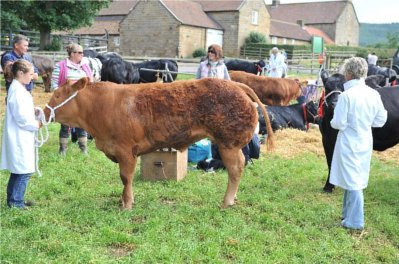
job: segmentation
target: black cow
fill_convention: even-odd
[[[139,69],[140,77],[140,83],[146,83],[157,82],[158,78],[164,80],[162,81],[167,83],[172,82],[176,79],[178,70],[178,66],[176,62],[177,61],[164,59],[157,60],[152,60],[133,64]],[[171,73],[164,72],[162,71],[166,71],[166,67]],[[153,71],[149,71],[145,69],[155,70]]]
[[[126,61],[121,58],[117,57],[113,57],[103,61],[102,65],[101,74],[101,81],[108,81],[120,84],[126,84],[139,83],[140,75],[137,67],[132,63]]]
[[[328,177],[323,190],[326,192],[332,192],[335,186],[329,183],[331,165],[333,153],[338,132],[339,131],[331,127],[330,122],[332,120],[334,109],[338,99],[339,94],[344,90],[343,86],[345,79],[342,74],[335,74],[329,77],[327,71],[322,71],[321,76],[325,89],[325,100],[322,104],[324,116],[323,117],[319,127],[322,135],[323,146],[327,161],[328,167]],[[385,108],[388,112],[388,118],[386,124],[380,128],[373,128],[373,149],[375,150],[382,151],[392,147],[399,143],[399,86],[395,86],[391,87],[376,88],[380,95]]]
[[[230,60],[225,63],[228,70],[231,71],[243,71],[257,75],[261,73],[262,73],[262,69],[266,66],[265,61],[261,60],[257,62],[250,62],[243,60],[233,59],[235,60]]]
[[[280,129],[287,128],[294,128],[302,130],[306,130],[309,123],[318,123],[318,118],[317,114],[318,110],[318,106],[314,101],[310,101],[305,104],[294,104],[287,106],[267,106],[267,110],[273,131]],[[259,124],[260,124],[259,132],[262,134],[266,134],[266,125],[263,119],[263,114],[258,107]]]
[[[396,79],[396,71],[395,71],[392,69],[386,67],[382,67],[370,64],[368,64],[368,69],[367,76],[374,75],[383,75],[384,77],[389,79],[389,83],[393,83]],[[381,86],[385,86],[385,82],[380,85]]]
[[[365,81],[366,85],[367,85],[372,88],[380,88],[385,86],[386,80],[385,76],[383,75],[377,74],[379,75],[371,75],[367,77]]]
[[[90,49],[84,49],[83,52],[84,57],[91,58],[96,58],[98,56],[98,52],[94,50]]]
[[[98,58],[101,62],[103,65],[105,61],[110,59],[113,58],[118,58],[122,59],[122,56],[115,52],[105,52],[107,53],[102,53],[97,55],[96,58]]]

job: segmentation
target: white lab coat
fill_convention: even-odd
[[[285,59],[285,57],[280,53],[275,54],[277,55],[272,54],[270,57],[269,64],[269,76],[272,77],[276,77],[281,78],[283,74],[286,70],[286,66],[284,61]]]
[[[7,104],[6,113],[3,130],[2,141],[1,169],[6,169],[15,174],[23,174],[35,172],[35,157],[34,136],[34,132],[39,129],[39,124],[35,117],[33,100],[32,96],[20,82],[14,79],[10,86],[7,97]]]
[[[371,127],[382,127],[385,123],[387,119],[387,112],[384,107],[379,93],[373,89],[365,85],[364,79],[354,80],[349,81],[344,84],[345,91],[340,95],[334,112],[334,116],[330,123],[332,127],[339,130],[334,150],[331,168],[330,179],[330,183],[340,187],[346,190],[361,190],[367,187],[369,176],[370,166],[373,144],[372,132]]]

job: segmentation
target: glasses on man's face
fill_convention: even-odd
[[[208,53],[216,54],[216,52],[212,50],[208,50]]]
[[[83,52],[81,51],[73,51],[73,53],[83,54]]]

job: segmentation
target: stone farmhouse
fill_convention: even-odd
[[[321,36],[327,44],[332,44],[350,46],[358,46],[359,42],[359,24],[355,10],[352,1],[348,0],[324,2],[301,3],[289,4],[280,4],[280,1],[274,0],[268,9],[271,19],[271,27],[270,32],[271,43],[276,44],[303,44],[308,43],[313,35]]]
[[[217,1],[201,0],[136,0],[132,1],[114,0],[108,7],[101,9],[92,26],[75,30],[73,34],[92,36],[104,35],[106,31],[110,37],[108,47],[109,51],[115,51],[127,56],[170,57],[190,57],[195,49],[206,47],[213,43],[217,43],[223,46],[224,56],[239,56],[240,49],[251,31],[259,32],[267,37],[269,43],[278,44],[301,44],[310,43],[313,36],[321,36],[327,44],[358,46],[359,39],[359,24],[354,7],[351,0],[338,0],[327,2],[320,2],[289,4],[280,4],[280,0],[273,0],[271,5],[266,5],[264,0],[221,0]]]

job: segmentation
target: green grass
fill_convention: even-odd
[[[94,142],[89,142],[89,156],[82,156],[77,145],[70,143],[67,156],[61,158],[57,153],[59,124],[51,124],[50,129],[50,139],[40,150],[40,167],[43,173],[42,177],[34,176],[29,183],[26,198],[35,200],[37,205],[27,212],[5,207],[6,189],[9,173],[5,171],[0,172],[1,235],[0,248],[0,263],[7,263],[399,263],[399,206],[398,202],[399,172],[397,165],[373,159],[372,164],[370,184],[365,193],[366,232],[362,235],[354,234],[340,227],[340,217],[342,194],[341,189],[329,195],[320,192],[326,175],[326,166],[324,158],[311,154],[288,159],[274,154],[265,154],[245,169],[238,195],[239,203],[235,206],[225,210],[219,208],[226,188],[227,174],[223,171],[211,174],[191,170],[181,182],[168,181],[148,182],[141,179],[138,167],[134,183],[136,204],[131,211],[120,211],[119,206],[122,184],[119,178],[118,166],[107,159],[104,154],[96,150]]]

